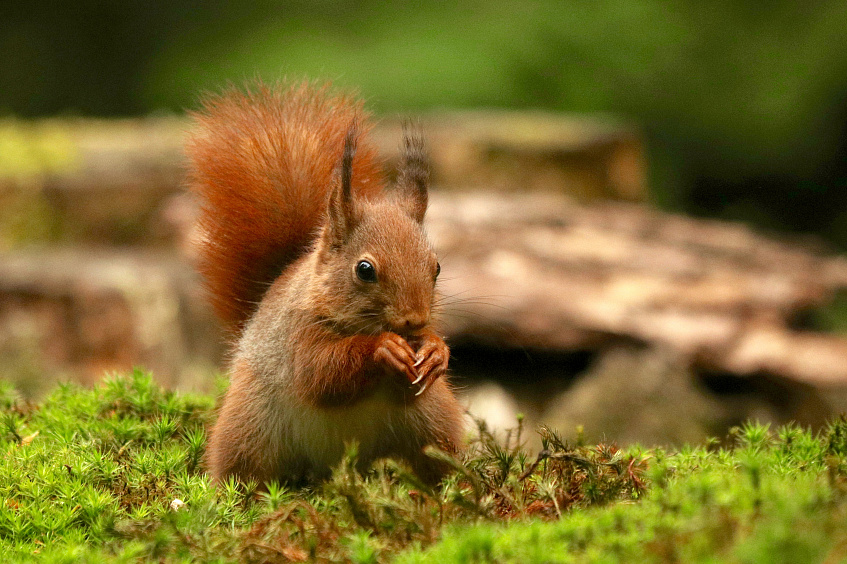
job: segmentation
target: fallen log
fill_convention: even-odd
[[[847,340],[846,336],[791,328],[793,319],[804,311],[827,304],[847,283],[847,259],[829,255],[811,245],[774,240],[739,224],[665,214],[637,204],[614,203],[583,207],[560,195],[531,194],[452,193],[432,198],[428,229],[441,253],[444,332],[458,340],[480,340],[500,346],[569,350],[607,348],[614,344],[637,342],[669,348],[700,367],[740,374],[770,373],[817,385],[847,384]]]

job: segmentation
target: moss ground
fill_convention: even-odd
[[[436,451],[456,470],[436,489],[429,488],[393,461],[380,462],[364,477],[354,471],[355,444],[328,483],[304,489],[229,482],[215,489],[201,467],[206,426],[212,414],[214,398],[176,394],[157,387],[148,374],[138,371],[109,379],[93,390],[62,384],[42,404],[23,403],[9,385],[0,388],[0,558],[5,562],[199,561],[210,562],[350,561],[355,562],[834,562],[847,561],[847,419],[837,419],[819,434],[792,425],[775,429],[750,422],[722,442],[674,450],[565,443],[551,429],[540,429],[544,450],[534,457],[521,451],[522,427],[497,440],[481,426],[467,455],[459,461]]]

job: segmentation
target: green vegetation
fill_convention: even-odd
[[[30,123],[9,119],[0,119],[0,176],[3,180],[0,187],[0,207],[5,210],[0,219],[0,252],[24,243],[58,240],[58,214],[48,201],[44,190],[39,189],[46,178],[53,174],[74,170],[78,165],[78,154],[65,126],[49,121]]]
[[[667,562],[703,562],[784,563],[841,562],[847,559],[847,483],[845,479],[845,419],[831,425],[819,438],[793,425],[771,432],[766,425],[748,424],[736,431],[731,448],[685,448],[675,453],[653,450],[647,473],[649,491],[639,503],[619,503],[567,513],[561,520],[550,522],[486,523],[471,527],[453,527],[436,546],[428,551],[415,551],[400,558],[400,562]]]
[[[532,458],[521,450],[521,426],[500,442],[482,428],[462,461],[434,452],[456,469],[437,490],[427,487],[393,461],[380,462],[365,478],[355,472],[355,445],[327,484],[299,490],[271,484],[265,489],[232,481],[215,488],[201,470],[201,460],[213,399],[165,392],[138,370],[129,376],[110,378],[93,391],[62,384],[41,405],[23,403],[8,385],[0,387],[0,559],[5,562],[196,561],[229,562],[301,561],[406,562],[546,562],[593,561],[798,562],[847,560],[847,419],[839,419],[818,435],[792,425],[774,431],[752,422],[735,431],[723,446],[716,443],[676,451],[565,443],[550,429],[540,429],[545,450]]]
[[[314,1],[210,0],[198,11],[194,2],[155,0],[141,4],[81,0],[35,11],[28,2],[6,2],[0,48],[13,55],[0,59],[0,116],[94,115],[115,116],[196,108],[199,92],[259,76],[272,81],[284,76],[334,80],[337,85],[359,90],[377,112],[410,114],[443,107],[538,108],[569,112],[618,114],[633,121],[646,139],[650,201],[669,210],[750,222],[770,230],[817,234],[842,250],[847,249],[847,144],[847,50],[839,49],[847,19],[847,3],[840,0],[809,2],[773,0],[765,8],[753,0],[702,2],[648,0],[490,1],[391,3],[369,0]]]
[[[193,2],[156,0],[139,5],[81,0],[34,11],[29,3],[7,3],[0,47],[14,55],[0,59],[0,115],[40,116],[57,114],[124,115],[196,107],[199,92],[260,75],[269,81],[283,76],[333,79],[340,86],[359,89],[375,110],[407,114],[438,107],[475,107],[541,108],[573,112],[614,112],[641,125],[649,146],[650,186],[652,201],[671,209],[752,221],[766,228],[817,233],[847,249],[847,200],[844,138],[847,54],[840,46],[847,17],[847,3],[839,0],[768,2],[767,9],[752,0],[697,2],[648,0],[490,1],[392,3],[373,1],[208,1],[200,11]]]

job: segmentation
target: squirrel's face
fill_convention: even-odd
[[[357,211],[358,219],[349,231],[343,243],[334,247],[325,247],[322,255],[321,276],[324,296],[336,302],[327,310],[332,312],[333,321],[352,332],[376,334],[387,330],[403,335],[411,335],[429,325],[434,301],[436,280],[440,271],[440,266],[420,224],[397,206],[389,202],[378,203],[364,203]],[[338,296],[344,296],[339,301],[334,300]]]
[[[430,324],[436,279],[440,270],[436,256],[425,236],[422,225],[427,206],[429,170],[422,138],[418,135],[404,134],[404,158],[395,186],[385,194],[385,199],[371,201],[354,196],[354,182],[353,163],[356,150],[357,129],[354,123],[346,134],[337,182],[329,193],[326,224],[321,237],[318,269],[320,282],[315,302],[324,304],[322,315],[329,322],[346,331],[375,334],[389,330],[404,335],[412,335]]]

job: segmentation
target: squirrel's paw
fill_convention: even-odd
[[[411,384],[420,386],[415,395],[417,396],[422,394],[432,382],[446,373],[449,359],[449,349],[445,342],[438,336],[434,333],[428,332],[421,336],[421,340],[416,355],[416,360],[414,364],[418,375],[416,379]]]
[[[392,369],[405,375],[411,383],[418,378],[419,373],[415,366],[417,360],[415,352],[409,344],[404,338],[397,334],[389,332],[386,332],[379,335],[374,355],[374,359],[378,362]]]

